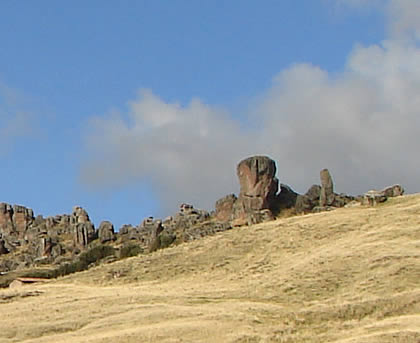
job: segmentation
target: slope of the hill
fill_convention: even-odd
[[[373,208],[365,207],[345,208],[330,212],[288,218],[250,227],[236,229],[205,239],[98,267],[44,284],[0,291],[0,342],[238,342],[319,342],[362,343],[420,342],[420,194],[390,199],[387,203]]]

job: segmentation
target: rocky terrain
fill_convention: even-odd
[[[193,240],[227,230],[237,226],[251,225],[273,220],[287,209],[289,213],[295,214],[326,211],[360,203],[372,205],[385,201],[389,197],[401,195],[405,192],[400,185],[391,186],[381,191],[369,191],[365,195],[357,197],[335,193],[332,177],[327,169],[320,171],[320,185],[312,185],[305,194],[298,194],[289,186],[278,182],[275,161],[266,156],[254,156],[243,160],[236,166],[240,187],[239,195],[230,194],[216,201],[214,212],[196,209],[190,204],[182,204],[178,213],[163,220],[151,218],[145,218],[139,226],[124,225],[116,232],[112,223],[104,220],[96,229],[86,210],[78,206],[74,207],[72,213],[44,218],[40,215],[35,216],[32,209],[23,206],[0,203],[0,273],[5,274],[14,270],[22,270],[29,267],[50,265],[59,266],[71,263],[78,256],[85,251],[100,244],[112,246],[117,252],[132,246],[138,247],[137,251],[148,252],[174,244]]]
[[[84,271],[57,278],[0,290],[0,343],[112,343],[116,342],[133,343],[143,342],[176,343],[187,342],[270,343],[419,343],[420,337],[420,194],[392,198],[376,206],[350,206],[330,211],[281,218],[263,223],[234,229],[155,251],[109,263],[103,263]]]

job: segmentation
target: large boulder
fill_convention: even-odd
[[[252,156],[240,162],[237,167],[237,174],[240,184],[240,193],[238,198],[233,207],[233,213],[232,218],[235,225],[244,225],[258,222],[261,217],[267,218],[267,216],[272,217],[272,214],[268,214],[265,210],[272,211],[276,206],[276,194],[278,190],[278,181],[275,176],[276,172],[276,166],[273,160],[266,156]],[[258,213],[264,209],[264,216]]]
[[[112,223],[108,221],[102,221],[98,229],[98,237],[101,243],[103,243],[115,240],[114,229],[114,227]]]
[[[237,167],[237,175],[239,179],[240,187],[240,193],[239,197],[241,201],[245,203],[247,208],[254,210],[269,209],[275,197],[278,190],[278,181],[275,176],[276,172],[276,166],[273,160],[266,156],[253,156],[241,161]]]

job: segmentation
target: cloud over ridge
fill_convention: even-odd
[[[238,160],[254,154],[267,154],[277,161],[279,179],[302,192],[318,179],[318,171],[326,166],[330,169],[337,185],[337,190],[353,194],[364,192],[373,187],[379,188],[397,182],[403,184],[409,192],[420,191],[417,174],[420,169],[420,160],[416,158],[420,132],[420,60],[420,12],[417,1],[409,0],[385,1],[388,10],[390,34],[387,40],[372,46],[355,46],[348,58],[342,72],[333,74],[311,64],[296,64],[274,76],[271,88],[259,96],[259,103],[249,111],[251,127],[244,130],[240,122],[232,117],[228,111],[193,99],[185,106],[175,103],[167,103],[149,90],[141,90],[138,97],[129,103],[127,113],[117,113],[94,118],[86,143],[88,157],[81,170],[82,181],[86,184],[98,187],[127,185],[134,180],[149,180],[157,191],[165,211],[173,211],[180,201],[192,202],[196,207],[211,208],[218,197],[237,190],[235,167]],[[362,6],[364,1],[356,1]]]

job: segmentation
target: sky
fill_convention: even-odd
[[[302,194],[319,179],[319,170],[328,167],[333,177],[336,191],[355,195],[397,183],[402,184],[408,193],[420,192],[418,151],[420,131],[420,0],[233,0],[229,1],[163,0],[75,0],[68,2],[49,0],[0,1],[0,177],[2,181],[0,202],[24,205],[45,216],[70,213],[75,205],[84,206],[97,227],[102,220],[111,220],[117,229],[124,224],[138,225],[147,216],[163,218],[176,212],[182,202],[190,203],[199,208],[212,210],[216,200],[230,193],[239,193],[235,166],[242,159],[255,154],[268,155],[277,162],[277,178]]]

